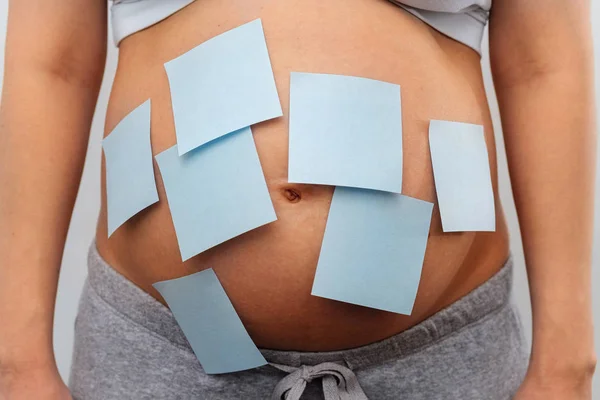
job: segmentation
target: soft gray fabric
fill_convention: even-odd
[[[191,3],[195,0],[114,0],[111,9],[111,15],[113,38],[115,45],[118,46],[123,39],[128,36],[151,26],[163,20]]]
[[[519,319],[510,301],[512,266],[510,260],[497,275],[454,304],[406,331],[374,344],[343,351],[321,352],[307,352],[260,350],[271,364],[253,370],[221,375],[205,375],[170,311],[107,265],[92,246],[89,257],[88,276],[81,299],[75,330],[75,342],[70,383],[73,396],[79,400],[134,399],[204,399],[208,400],[255,399],[268,399],[283,392],[290,399],[324,399],[324,389],[328,399],[361,399],[357,383],[368,399],[462,400],[509,399],[522,381],[527,365],[527,353]]]
[[[488,10],[478,7],[469,7],[462,11],[454,12],[433,11],[427,8],[419,8],[410,6],[399,0],[388,0],[398,5],[436,30],[453,39],[468,46],[481,55],[481,44],[484,32],[489,16]],[[433,2],[448,5],[456,3],[464,5],[471,3],[471,0],[450,1],[437,0],[428,2]],[[410,3],[419,3],[419,1],[413,1]]]
[[[480,54],[482,37],[488,18],[488,14],[491,8],[492,0],[388,0],[402,7],[423,21],[442,33],[472,48]],[[166,18],[195,0],[114,0],[111,8],[114,43],[118,46],[121,40]]]
[[[304,392],[307,384],[314,379],[320,378],[322,382],[324,399],[327,400],[368,400],[361,388],[356,376],[352,370],[342,365],[331,362],[326,362],[312,366],[293,367],[272,363],[270,364],[276,368],[289,373],[286,377],[279,382],[272,393],[271,400],[299,400]]]

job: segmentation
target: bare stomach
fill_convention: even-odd
[[[439,34],[396,6],[383,0],[313,0],[291,1],[247,0],[202,0],[194,3],[161,23],[128,38],[121,44],[119,62],[106,119],[106,134],[129,112],[148,98],[152,99],[151,137],[154,155],[176,144],[168,83],[163,63],[212,37],[256,18],[262,19],[278,91],[284,113],[283,117],[253,126],[254,137],[262,166],[278,218],[275,222],[240,236],[182,263],[160,173],[154,164],[160,202],[143,211],[107,238],[106,215],[106,195],[103,176],[103,199],[97,234],[97,245],[102,256],[117,270],[153,296],[162,301],[151,285],[157,281],[179,277],[210,267],[215,270],[242,320],[257,345],[266,348],[315,351],[349,348],[377,341],[407,329],[463,296],[496,273],[508,256],[508,237],[497,194],[496,165],[493,133],[481,75],[479,56],[474,51]],[[497,206],[497,231],[493,233],[443,233],[437,203],[434,212],[420,285],[412,315],[406,316],[320,298],[310,294],[333,191],[333,187],[291,184],[287,183],[289,79],[291,71],[331,73],[366,77],[400,84],[402,89],[404,167],[403,194],[436,203],[436,198],[427,138],[430,118],[484,124]]]

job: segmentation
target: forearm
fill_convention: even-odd
[[[0,397],[11,393],[10,385],[18,387],[16,396],[38,397],[40,393],[27,392],[28,386],[35,391],[42,388],[61,389],[52,351],[53,314],[57,283],[64,244],[83,166],[91,122],[103,73],[106,50],[106,3],[101,1],[65,0],[55,4],[40,0],[14,1],[9,2],[4,74],[0,117]],[[31,385],[37,379],[40,385]]]
[[[8,66],[0,111],[0,221],[0,318],[3,322],[0,329],[0,362],[6,367],[16,363],[39,365],[53,363],[51,334],[57,281],[64,243],[83,165],[90,126],[100,79],[87,85],[68,81],[44,69],[12,71]]]
[[[588,398],[595,357],[593,348],[591,282],[591,263],[595,154],[596,148],[593,88],[593,61],[589,1],[571,2],[548,0],[543,7],[531,0],[495,0],[490,21],[490,57],[499,106],[514,197],[524,246],[533,315],[533,345],[527,384],[522,393],[524,399],[534,395],[558,398]],[[556,390],[558,386],[564,389],[562,395]]]
[[[583,57],[566,67],[537,72],[524,79],[514,79],[500,73],[495,73],[495,79],[513,191],[522,235],[530,289],[533,317],[533,345],[530,371],[541,376],[571,375],[575,378],[591,374],[594,359],[591,302],[591,263],[595,154],[596,149],[591,64]]]

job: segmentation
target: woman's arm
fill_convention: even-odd
[[[106,2],[102,0],[16,0],[10,1],[5,59],[4,81],[0,116],[0,398],[25,398],[32,399],[57,398],[68,395],[55,366],[52,342],[53,315],[57,283],[64,244],[83,166],[91,122],[104,69],[106,49]]]
[[[530,0],[495,0],[490,21],[490,46],[492,69],[500,110],[512,185],[523,240],[533,313],[533,344],[529,372],[518,398],[566,399],[590,398],[591,380],[595,366],[591,304],[591,260],[596,139],[594,114],[593,67],[589,5],[587,1],[550,0],[542,2]]]

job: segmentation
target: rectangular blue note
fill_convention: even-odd
[[[410,314],[417,294],[429,231],[433,204],[399,194],[351,188],[337,187],[334,192],[312,290],[312,295],[402,314]]]
[[[364,78],[326,74],[292,73],[290,91],[289,163],[288,180],[295,183],[321,184],[372,189],[400,193],[402,188],[402,131],[400,86],[393,84]]]
[[[281,116],[282,111],[277,92],[261,21],[258,19],[226,32],[203,43],[184,54],[166,63],[165,68],[169,79],[179,155],[183,154],[216,138],[256,123]]]
[[[184,261],[214,246],[246,232],[276,220],[276,216],[266,184],[252,135],[249,127],[225,136],[182,156],[178,156],[177,145],[155,156],[163,179],[170,210],[182,258]]]
[[[102,142],[106,163],[106,182],[107,198],[108,232],[109,237],[125,222],[142,210],[155,203],[159,200],[155,181],[150,136],[150,122],[151,104],[149,99],[127,115]]]
[[[176,279],[156,283],[152,285],[158,290],[169,306],[204,370],[208,374],[216,374],[234,372],[253,368],[265,365],[266,361],[248,334],[226,293],[212,268],[191,275]]]
[[[465,123],[431,120],[429,131],[430,148],[437,195],[441,215],[442,225],[444,232],[470,231],[495,231],[495,207],[488,155],[484,134],[483,126]]]

